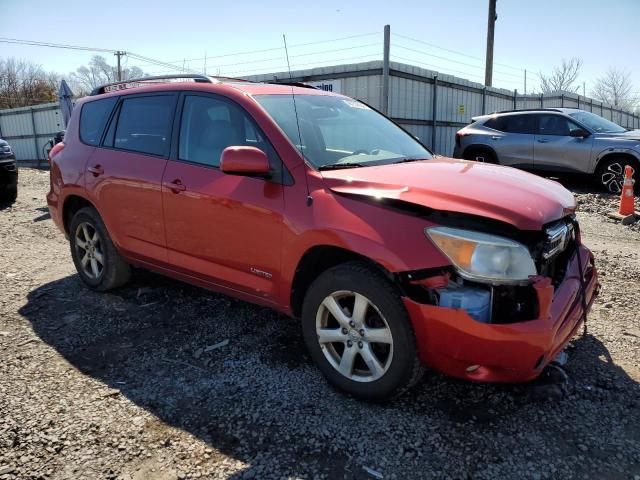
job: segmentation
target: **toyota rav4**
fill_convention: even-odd
[[[300,319],[302,334],[311,356],[330,383],[360,398],[377,399],[398,394],[417,382],[425,366],[452,376],[478,381],[519,382],[533,379],[559,354],[579,328],[597,293],[598,283],[591,252],[582,244],[573,195],[557,183],[507,167],[436,157],[414,137],[369,106],[351,98],[301,85],[263,84],[193,75],[179,78],[149,78],[104,86],[76,104],[64,141],[51,154],[51,187],[47,197],[51,216],[70,241],[71,256],[82,281],[100,292],[126,284],[135,265],[274,309]]]

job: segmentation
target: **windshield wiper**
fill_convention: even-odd
[[[425,158],[412,158],[406,157],[408,158],[402,158],[393,162],[392,163],[392,164],[405,163],[419,161],[425,161],[429,159]]]
[[[318,166],[318,170],[331,170],[349,168],[363,167],[366,166],[362,163],[352,162],[346,162],[342,163],[336,163],[323,165],[319,167]]]

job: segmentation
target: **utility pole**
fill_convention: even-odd
[[[586,97],[586,82],[583,81],[583,96]]]
[[[525,68],[524,73],[524,93],[526,96],[527,92],[527,71]]]
[[[113,54],[118,57],[117,58],[117,81],[123,81],[122,77],[121,60],[121,56],[127,55],[126,54],[126,52],[122,51],[117,51]]]
[[[382,97],[382,101],[381,110],[383,114],[388,115],[389,99],[389,86],[390,64],[390,25],[384,25],[384,30],[383,62],[383,74]]]
[[[494,36],[495,22],[497,18],[496,9],[496,0],[489,0],[488,20],[487,39],[486,59],[485,76],[485,86],[492,86],[493,55],[494,45]]]

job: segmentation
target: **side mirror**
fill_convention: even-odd
[[[269,161],[267,155],[261,150],[255,147],[249,146],[231,146],[224,149],[221,155],[220,166],[221,171],[227,174],[242,175],[253,175],[268,176],[270,173]]]
[[[570,130],[570,136],[573,137],[577,137],[584,138],[589,136],[590,134],[589,132],[581,128],[575,128]]]

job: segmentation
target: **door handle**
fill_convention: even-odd
[[[538,139],[537,142],[540,143],[548,143],[548,140],[546,139]]]
[[[169,189],[174,193],[178,193],[186,190],[186,186],[182,183],[180,179],[176,179],[171,182],[166,182],[165,181],[164,186]]]
[[[499,136],[492,136],[492,138],[491,136],[492,140],[499,140],[502,138]]]
[[[100,164],[90,167],[87,168],[87,171],[91,173],[95,177],[96,177],[103,174],[104,172],[104,170]]]

